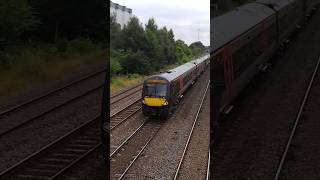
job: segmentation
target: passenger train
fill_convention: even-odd
[[[274,53],[290,35],[305,20],[308,15],[320,1],[320,0],[258,0],[258,1],[246,4],[222,15],[211,19],[211,44],[210,55],[213,79],[212,78],[213,86],[213,123],[217,124],[218,119],[221,112],[226,111],[231,103],[241,90],[246,86],[256,73],[265,68],[269,60]]]
[[[162,73],[158,75],[152,76],[144,81],[143,85],[142,96],[142,111],[145,116],[159,116],[163,118],[167,118],[168,116],[179,102],[183,95],[186,91],[196,80],[205,70],[210,63],[208,54],[189,62],[171,70]]]

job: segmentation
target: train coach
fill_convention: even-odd
[[[220,16],[211,19],[211,44],[210,55],[213,71],[213,121],[216,125],[221,112],[229,111],[229,106],[234,99],[247,85],[254,76],[256,74],[267,67],[268,61],[274,53],[292,33],[306,17],[315,4],[319,3],[319,0],[258,0],[258,1],[246,4],[242,6],[238,7],[234,10]]]
[[[183,95],[186,91],[196,80],[205,70],[210,63],[209,59],[209,55],[205,55],[200,58],[189,62],[171,70],[162,73],[158,75],[152,76],[144,81],[143,85],[142,96],[142,111],[145,116],[159,116],[162,118],[167,118],[168,116],[179,102]]]

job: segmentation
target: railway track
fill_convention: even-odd
[[[114,111],[110,111],[110,124],[109,126],[110,130],[114,129],[123,123],[135,114],[141,110],[141,95],[142,85],[138,84],[134,86],[111,96],[110,103],[110,109],[115,109]],[[126,102],[121,102],[124,101]]]
[[[48,97],[49,96],[57,93],[63,90],[64,90],[69,87],[73,86],[91,78],[98,75],[106,73],[106,71],[105,69],[93,73],[83,77],[77,80],[73,81],[62,87],[57,88],[45,93],[33,98],[26,101],[18,104],[12,107],[0,112],[0,116],[3,116],[9,113],[17,110],[23,107],[31,104],[41,100]]]
[[[285,148],[278,166],[277,169],[274,179],[274,180],[278,180],[282,170],[288,154],[288,152],[292,143],[292,141],[296,133],[298,125],[301,119],[301,116],[303,112],[308,99],[315,80],[315,78],[318,72],[320,63],[320,58],[319,56],[318,61],[311,77],[307,88],[304,94],[303,100],[302,101],[299,107],[299,111],[298,109],[297,115],[294,121],[294,125],[293,126],[289,137]]]
[[[14,125],[9,126],[7,129],[0,131],[0,138],[40,118],[45,116],[52,112],[76,101],[84,97],[85,96],[100,90],[103,88],[103,84],[100,84],[79,95],[66,100],[63,102],[47,109],[45,111],[39,112],[33,116],[21,122]],[[22,109],[32,105],[34,103],[38,103],[46,100],[48,97],[53,96],[70,87],[80,83],[96,76],[105,75],[103,74],[107,71],[103,70],[89,75],[82,78],[78,80],[74,81],[63,87],[55,89],[49,92],[37,97],[17,105],[0,113],[0,117],[4,117],[14,113]],[[121,124],[125,120],[131,116],[141,108],[137,107],[137,101],[134,101],[133,104],[130,104],[122,109],[121,109],[115,114],[110,118],[112,119],[111,128],[113,128]],[[120,101],[131,96],[136,93],[141,91],[141,83],[133,87],[114,95],[111,100],[110,105],[115,104]],[[130,112],[134,110],[134,113]],[[129,113],[129,116],[125,115]]]
[[[144,128],[144,126],[147,122],[148,118],[145,118],[143,123],[130,135],[119,145],[116,147],[110,147],[110,157],[111,159],[114,155],[115,154],[121,149],[119,148],[123,148],[121,147],[128,142],[134,135],[140,131],[143,126]]]
[[[204,101],[208,91],[210,83],[210,79],[209,81],[206,88],[201,100],[201,102],[199,106],[195,117],[193,121],[193,124],[188,137],[186,144],[184,148],[184,150],[181,157],[179,161],[179,163],[175,172],[174,178],[173,178],[174,180],[178,179],[179,174],[180,170],[182,164],[186,153],[188,149],[189,144],[193,134],[195,127],[196,124],[199,118],[199,113],[200,115],[201,110],[203,107]]]
[[[206,180],[210,180],[210,167],[211,159],[210,152],[210,148],[209,150],[208,156],[207,169],[206,176]]]
[[[159,122],[154,120],[150,121],[146,118],[144,123],[138,128],[120,145],[115,149],[111,151],[110,158],[111,168],[111,179],[122,179],[126,174],[131,167],[140,156],[149,143],[150,143],[162,126],[164,122],[160,121]]]
[[[0,130],[0,138],[12,132],[17,130],[22,127],[46,115],[64,107],[65,106],[70,104],[92,93],[95,93],[103,88],[103,83],[89,89],[78,95],[62,101],[58,103],[51,105],[43,110],[39,110],[35,111],[33,109],[32,115],[22,116],[26,119],[20,118],[14,118],[14,121],[18,122],[11,122],[8,126],[3,124],[3,127],[8,127],[8,128]],[[104,75],[106,71],[102,70],[89,75],[82,78],[78,80],[74,81],[63,87],[55,89],[49,92],[19,104],[15,106],[0,113],[0,117],[7,118],[16,114],[14,113],[20,112],[24,110],[28,113],[33,108],[31,107],[33,104],[37,104],[46,103],[45,101],[49,98],[55,96],[68,88],[72,87],[90,79],[95,77]]]
[[[99,120],[100,116],[98,116],[92,119],[91,119],[72,131],[63,136],[34,153],[13,166],[0,174],[0,179],[8,180],[13,179],[56,179],[65,173],[69,169],[78,163],[87,156],[94,151],[100,148],[101,144],[100,139],[100,135]]]
[[[134,86],[125,90],[119,92],[115,94],[110,96],[110,105],[112,105],[120,101],[121,100],[126,98],[134,94],[139,93],[142,89],[142,85],[140,84],[138,84]]]
[[[158,121],[155,119],[144,118],[141,124],[136,127],[125,139],[110,147],[110,153],[111,179],[125,179],[132,175],[127,173],[134,168],[136,162],[142,157],[146,148],[149,144],[155,138],[165,122],[166,121]]]
[[[139,99],[132,104],[122,109],[122,110],[110,117],[110,130],[111,130],[117,127],[131,117],[139,111],[141,110],[141,104],[140,99]]]
[[[17,130],[22,127],[42,117],[43,117],[56,110],[62,108],[62,107],[74,102],[74,101],[78,100],[87,95],[94,92],[99,90],[102,89],[103,85],[102,85],[94,88],[81,95],[68,100],[61,104],[54,107],[35,116],[31,118],[26,120],[23,122],[0,133],[0,137],[4,136],[12,132]]]

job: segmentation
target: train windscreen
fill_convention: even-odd
[[[167,84],[146,84],[145,87],[144,92],[145,96],[154,97],[164,97],[166,96],[167,88]]]

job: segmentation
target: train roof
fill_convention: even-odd
[[[264,4],[269,5],[273,5],[273,8],[277,11],[281,9],[283,7],[287,6],[287,5],[292,3],[298,0],[258,0],[255,2]]]
[[[207,54],[194,60],[193,60],[189,62],[199,64],[201,63],[210,57],[210,56],[211,55]]]
[[[203,61],[208,58],[209,58],[209,55],[207,54],[203,56],[201,56],[201,57],[189,62],[179,66],[173,69],[167,71],[158,75],[152,76],[149,78],[148,79],[152,78],[157,77],[163,78],[169,81],[169,82],[177,78],[186,72],[190,70],[196,66],[195,63],[197,64]]]
[[[249,3],[238,7],[233,10],[212,19],[210,25],[212,30],[210,35],[211,39],[211,43],[210,52],[214,52],[240,35],[244,33],[268,17],[275,13],[273,10],[262,4],[256,3]]]

